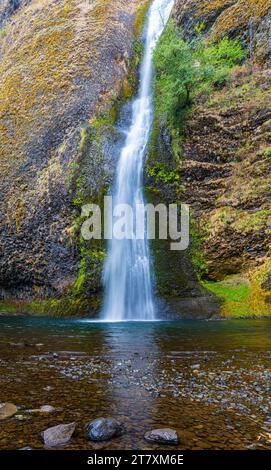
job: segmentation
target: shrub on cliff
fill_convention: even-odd
[[[179,121],[180,115],[187,106],[189,106],[198,95],[202,93],[209,93],[214,86],[221,86],[227,78],[232,67],[242,62],[245,56],[245,52],[238,40],[231,40],[226,37],[217,43],[207,43],[199,34],[194,41],[188,42],[184,40],[180,30],[175,27],[173,22],[170,22],[155,52],[155,80],[156,94],[155,105],[157,114],[162,121],[173,124]]]

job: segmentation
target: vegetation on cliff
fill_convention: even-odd
[[[270,74],[259,53],[259,33],[268,50],[268,30],[260,34],[254,27],[255,40],[244,41],[251,17],[261,19],[261,28],[270,10],[269,2],[249,2],[247,12],[238,24],[231,20],[222,28],[222,18],[237,14],[243,2],[193,2],[189,1],[176,7],[175,19],[181,28],[172,23],[167,29],[156,52],[156,120],[151,153],[149,174],[155,173],[155,167],[161,169],[155,162],[154,156],[166,126],[170,131],[173,154],[170,162],[164,158],[162,164],[165,174],[168,167],[174,175],[174,184],[169,188],[165,181],[153,178],[151,184],[161,191],[170,195],[171,200],[190,203],[193,216],[192,242],[190,256],[201,285],[223,301],[221,312],[224,317],[270,315],[271,311],[270,292],[270,224],[271,204],[269,192],[270,178]],[[184,23],[187,12],[193,12],[188,25]],[[253,57],[250,49],[253,41]]]
[[[241,64],[245,56],[245,52],[240,43],[236,40],[231,40],[225,37],[217,43],[210,43],[204,40],[203,36],[198,32],[196,39],[190,42],[183,39],[181,31],[176,27],[172,21],[167,27],[155,53],[155,99],[156,117],[162,125],[169,125],[173,135],[179,126],[180,120],[183,118],[187,108],[191,106],[197,97],[201,95],[209,95],[215,87],[218,88],[224,84],[229,75],[230,71],[234,65]]]

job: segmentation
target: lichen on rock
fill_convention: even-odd
[[[77,0],[34,0],[21,3],[18,8],[12,10],[10,19],[6,16],[5,31],[0,40],[0,166],[1,170],[0,241],[2,255],[0,266],[1,299],[22,301],[22,308],[33,310],[47,308],[61,310],[61,296],[69,294],[63,305],[64,310],[74,304],[78,307],[79,299],[69,298],[80,276],[82,253],[77,225],[80,215],[79,198],[82,203],[93,202],[108,189],[114,174],[115,160],[108,148],[115,139],[112,125],[104,125],[99,135],[92,122],[103,113],[107,113],[118,98],[123,95],[123,87],[132,63],[136,38],[134,28],[137,20],[137,30],[143,21],[142,8],[148,2],[141,0],[118,1],[94,0],[88,2]],[[82,151],[82,136],[84,132],[90,142]],[[85,297],[82,301],[85,311]]]

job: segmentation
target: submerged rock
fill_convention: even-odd
[[[26,410],[27,413],[34,414],[43,414],[55,412],[56,410],[57,409],[50,405],[44,405],[37,409],[32,409]]]
[[[16,415],[15,418],[19,421],[24,421],[30,419],[26,416],[22,415]]]
[[[52,406],[49,405],[45,405],[40,407],[40,412],[45,413],[50,413],[55,411],[55,408]]]
[[[168,428],[163,428],[165,429],[158,429],[150,431],[145,433],[144,437],[146,441],[153,443],[172,445],[176,445],[179,443],[179,439],[178,435],[176,431]]]
[[[41,433],[41,437],[45,446],[50,447],[55,447],[63,445],[69,442],[74,432],[76,427],[76,423],[71,423],[67,424],[63,424],[59,425],[49,428]]]
[[[95,442],[106,441],[119,436],[123,433],[124,430],[123,425],[116,420],[111,418],[99,418],[89,423],[87,426],[86,436],[88,440],[95,441]]]
[[[17,413],[18,409],[17,409],[16,405],[15,405],[11,403],[0,403],[0,420],[3,420],[13,416]]]

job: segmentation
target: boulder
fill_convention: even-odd
[[[17,409],[16,405],[15,405],[11,403],[0,403],[0,420],[3,420],[9,418],[13,416],[17,413],[18,409]]]
[[[63,424],[59,425],[49,428],[41,433],[41,437],[46,447],[55,447],[64,445],[69,442],[74,432],[76,427],[76,423],[70,423],[68,424]]]
[[[88,440],[97,442],[106,441],[119,436],[123,433],[123,425],[116,420],[112,418],[99,418],[89,423],[87,426],[86,436]]]
[[[150,431],[145,433],[144,437],[146,441],[153,443],[168,445],[176,445],[179,443],[179,439],[178,435],[176,431],[168,428],[164,428],[162,429],[158,429]]]

